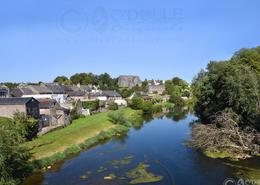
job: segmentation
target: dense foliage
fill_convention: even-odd
[[[113,104],[112,102],[109,106],[109,110],[118,110],[119,108],[118,104],[113,102]]]
[[[185,104],[185,100],[184,102],[183,97],[189,97],[190,95],[188,88],[188,84],[185,80],[178,78],[180,77],[175,77],[171,80],[167,80],[165,84],[165,89],[166,87],[165,94],[171,95],[170,96],[170,102],[174,103],[177,106],[184,106]]]
[[[117,83],[117,79],[115,78],[113,78],[107,73],[102,74],[98,75],[91,73],[77,73],[68,78],[65,76],[59,76],[54,79],[55,84],[56,83],[68,85],[68,84],[72,84],[77,85],[77,84],[86,85],[96,85],[100,86],[101,89],[112,89],[110,90],[118,89]]]
[[[69,79],[65,76],[59,76],[55,78],[54,81],[54,82],[59,84],[62,85],[62,84],[65,85],[69,85],[71,83]]]
[[[159,113],[163,111],[163,109],[169,110],[173,108],[173,104],[169,103],[165,103],[153,101],[145,101],[143,98],[139,97],[134,97],[131,102],[130,105],[131,108],[135,110],[142,110],[144,114],[150,114]]]
[[[85,109],[90,109],[90,111],[97,111],[99,109],[100,105],[100,101],[98,100],[94,100],[96,101],[88,101],[82,102],[82,107]]]
[[[11,185],[19,183],[21,179],[23,179],[30,171],[29,159],[30,157],[29,153],[27,149],[21,146],[21,145],[25,140],[23,133],[21,129],[20,125],[14,123],[14,122],[6,120],[9,123],[5,124],[1,124],[0,129],[0,185]]]
[[[260,80],[255,71],[251,67],[244,64],[238,63],[228,62],[212,62],[208,65],[207,72],[201,72],[195,80],[193,84],[194,88],[194,94],[197,99],[195,110],[198,116],[205,122],[210,122],[215,114],[216,113],[225,109],[230,108],[237,114],[241,117],[240,125],[252,125],[259,129],[260,119]]]
[[[253,49],[245,49],[241,50],[234,55],[231,60],[219,62],[210,62],[207,67],[207,71],[201,71],[193,81],[192,87],[193,93],[196,98],[195,112],[204,124],[208,124],[208,126],[198,125],[193,128],[193,133],[194,145],[206,151],[215,152],[235,153],[241,156],[246,156],[257,155],[259,152],[260,141],[259,134],[256,130],[260,131],[260,48],[255,48]],[[211,141],[204,139],[206,138],[211,138]]]
[[[131,126],[131,124],[124,113],[120,111],[116,112],[112,112],[108,114],[109,119],[112,123],[120,125],[123,125],[129,127]]]
[[[29,117],[24,113],[18,112],[16,112],[13,117],[14,123],[19,128],[20,132],[25,139],[26,137],[26,140],[30,140],[37,136],[38,129],[38,125],[37,121],[33,118]]]

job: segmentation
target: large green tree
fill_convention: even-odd
[[[59,76],[54,79],[54,83],[63,84],[67,85],[70,84],[70,80],[65,76]]]
[[[193,82],[193,93],[197,99],[195,110],[196,114],[202,119],[204,123],[210,123],[216,114],[224,110],[228,109],[232,109],[236,114],[240,116],[240,125],[252,125],[259,129],[260,125],[260,79],[257,73],[257,69],[250,64],[250,62],[245,63],[234,58],[241,55],[237,52],[231,61],[217,62],[212,62],[208,64],[207,71],[198,73],[199,74]],[[244,58],[250,58],[245,54]],[[259,64],[260,60],[256,60]]]

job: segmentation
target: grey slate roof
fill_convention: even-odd
[[[35,101],[38,102],[36,99],[32,98],[4,98],[0,99],[0,105],[24,105],[29,102],[31,101]]]
[[[48,84],[45,86],[51,90],[53,94],[65,94],[65,92],[63,88],[59,85],[53,84]]]
[[[24,87],[22,88],[20,88],[20,89],[24,96],[25,95],[31,95],[35,94],[30,88]]]
[[[60,106],[56,100],[50,99],[40,99],[38,100],[39,102],[39,108],[42,109],[49,109],[53,106],[55,106],[60,107]]]
[[[93,89],[88,85],[82,85],[81,84],[80,89],[86,92],[89,92]]]
[[[103,91],[103,95],[105,95],[107,97],[121,97],[121,96],[118,92],[110,90],[105,90],[107,91]]]
[[[35,85],[32,85],[34,86],[30,86],[30,89],[34,92],[38,94],[52,94],[52,90],[45,86],[37,85],[39,86]]]
[[[10,96],[17,97],[22,97],[24,95],[31,95],[35,94],[31,89],[24,87],[19,87],[21,88],[16,88],[11,90],[10,94],[12,95]]]

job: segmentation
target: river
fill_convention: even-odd
[[[146,121],[138,128],[132,128],[125,136],[111,139],[110,141],[103,143],[87,151],[83,151],[79,154],[61,162],[44,173],[40,172],[33,175],[26,180],[23,185],[121,185],[129,184],[130,180],[126,173],[141,163],[149,165],[148,172],[163,177],[161,181],[154,183],[148,183],[146,184],[165,185],[220,185],[225,184],[230,185],[237,184],[232,181],[238,182],[241,177],[240,182],[251,184],[257,184],[256,180],[247,181],[253,178],[260,180],[260,162],[259,158],[235,162],[224,160],[208,158],[194,149],[190,148],[185,145],[185,141],[190,140],[191,122],[196,121],[196,117],[190,114],[184,115],[169,114],[168,116],[159,117]],[[112,173],[113,180],[103,180]]]

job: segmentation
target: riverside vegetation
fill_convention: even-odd
[[[211,62],[208,64],[207,71],[201,71],[194,80],[192,85],[193,89],[193,93],[196,99],[195,112],[200,119],[201,124],[196,124],[193,126],[192,133],[193,139],[190,143],[193,147],[197,148],[204,152],[207,156],[217,158],[243,159],[260,155],[260,76],[260,47],[256,48],[250,49],[243,49],[239,51],[228,61],[216,62]]]
[[[0,176],[0,185],[12,185],[20,183],[22,179],[34,171],[40,169],[44,170],[49,166],[72,155],[77,153],[84,149],[87,149],[100,142],[115,136],[121,135],[129,130],[129,127],[123,124],[116,124],[110,121],[109,114],[111,113],[102,113],[74,120],[72,124],[65,128],[47,134],[39,137],[31,141],[26,140],[26,134],[31,132],[29,128],[33,128],[30,120],[25,119],[22,117],[13,120],[4,118],[0,118],[1,125],[0,130]],[[123,115],[124,119],[129,125],[141,116],[140,111],[133,110],[129,108],[116,111],[114,112],[117,114]],[[27,127],[23,126],[27,124]]]

